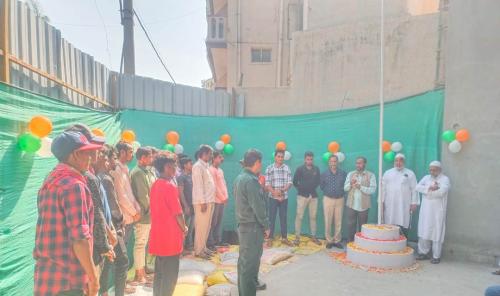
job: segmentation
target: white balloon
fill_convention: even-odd
[[[340,152],[336,152],[335,155],[337,156],[338,160],[340,163],[344,161],[346,157],[344,153]]]
[[[289,151],[285,151],[284,156],[284,160],[288,161],[289,160],[291,159],[292,155]]]
[[[395,152],[396,153],[400,152],[403,148],[403,146],[401,142],[393,142],[391,146],[391,150]]]
[[[453,153],[457,153],[461,151],[462,147],[461,143],[457,140],[455,140],[451,142],[448,147],[450,152]]]
[[[52,139],[48,137],[45,137],[41,139],[41,148],[36,152],[38,156],[46,158],[54,156],[52,155],[51,149]]]
[[[134,141],[132,144],[133,149],[134,153],[135,155],[135,153],[138,149],[139,148],[141,147],[141,143],[137,141]]]
[[[225,144],[224,142],[219,140],[219,141],[216,142],[215,145],[216,150],[222,151],[224,148]]]
[[[184,149],[182,145],[180,144],[176,144],[174,148],[175,155],[176,154],[180,154],[184,152]]]

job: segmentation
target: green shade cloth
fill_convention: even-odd
[[[52,120],[54,128],[49,137],[53,138],[65,128],[75,122],[81,122],[104,131],[108,142],[114,144],[119,138],[121,129],[133,129],[140,143],[161,148],[165,143],[165,133],[173,129],[180,134],[185,153],[193,157],[197,147],[204,143],[214,146],[220,135],[231,134],[234,151],[231,155],[225,155],[225,161],[221,167],[224,171],[230,196],[224,215],[223,230],[236,230],[232,184],[241,169],[239,162],[247,148],[256,148],[263,152],[263,169],[272,162],[271,155],[277,141],[284,140],[292,157],[287,163],[293,171],[302,164],[304,151],[314,151],[315,161],[322,171],[327,168],[322,158],[330,141],[337,141],[347,159],[340,165],[346,172],[354,169],[356,156],[365,156],[368,161],[367,169],[377,174],[379,146],[378,141],[379,106],[373,106],[356,109],[294,116],[243,118],[229,118],[184,116],[132,110],[125,110],[118,113],[106,113],[75,106],[5,85],[0,83],[0,295],[32,295],[34,262],[32,256],[37,216],[36,200],[38,190],[47,174],[57,163],[55,158],[42,158],[33,153],[24,153],[17,148],[17,137],[27,131],[27,124],[34,115],[43,115]],[[429,161],[440,159],[441,131],[444,99],[442,89],[385,104],[385,115],[384,138],[392,142],[397,141],[403,143],[408,168],[413,169],[419,179],[426,174]],[[289,195],[288,230],[293,232],[296,209],[296,190],[292,188]],[[318,209],[318,236],[324,236],[324,226],[322,202]],[[377,202],[374,194],[368,222],[377,222]],[[418,216],[418,212],[413,217],[410,239],[416,239]],[[309,233],[308,217],[303,218],[303,233]],[[392,167],[392,163],[384,162],[384,170]]]

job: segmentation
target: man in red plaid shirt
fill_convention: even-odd
[[[34,294],[38,296],[53,295],[83,295],[84,291],[89,295],[97,295],[99,287],[99,282],[92,258],[92,249],[93,239],[92,234],[94,214],[92,199],[84,177],[83,173],[89,169],[91,155],[101,148],[101,145],[91,144],[84,135],[77,132],[67,131],[55,138],[51,148],[53,154],[60,162],[47,177],[38,194],[37,202],[39,215],[37,221],[35,246],[33,254],[35,260],[34,285]]]

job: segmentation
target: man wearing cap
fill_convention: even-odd
[[[111,221],[111,216],[105,193],[100,181],[94,173],[94,166],[97,161],[97,149],[91,156],[91,161],[89,169],[83,174],[86,178],[88,188],[89,188],[93,202],[94,207],[93,252],[93,259],[100,273],[104,262],[103,258],[107,257],[109,260],[113,260],[115,256],[112,244],[116,242],[116,236],[113,232],[114,228]],[[78,132],[85,136],[90,143],[102,146],[105,142],[105,139],[94,135],[86,125],[78,123],[66,129],[66,131],[71,131]]]
[[[384,212],[384,223],[396,225],[400,226],[403,233],[408,238],[408,230],[410,226],[410,216],[417,208],[419,202],[417,193],[415,189],[417,184],[416,177],[413,171],[405,168],[405,156],[400,153],[396,155],[393,168],[385,172],[382,179],[382,200]]]
[[[264,191],[259,184],[258,175],[262,167],[262,154],[258,151],[253,149],[246,152],[244,158],[244,169],[234,181],[236,219],[238,224],[238,230],[240,245],[238,262],[237,266],[238,272],[238,287],[240,296],[256,295],[257,288],[261,289],[265,289],[265,285],[261,285],[258,280],[258,273],[260,266],[260,261],[263,251],[263,246],[264,238],[270,237],[269,222]]]
[[[436,264],[440,262],[441,251],[445,233],[445,225],[447,201],[448,192],[450,187],[450,183],[449,178],[442,173],[442,167],[440,161],[434,161],[430,163],[429,170],[430,174],[423,177],[416,187],[417,192],[422,193],[422,201],[419,215],[418,234],[419,239],[418,244],[418,260],[430,259],[429,254],[432,245],[432,256],[431,263]]]
[[[80,133],[71,131],[66,131],[54,139],[51,148],[53,155],[59,160],[59,164],[50,172],[38,193],[37,203],[38,215],[33,256],[35,260],[34,283],[34,295],[83,295],[84,291],[89,295],[97,295],[99,288],[99,280],[92,256],[93,240],[94,207],[90,192],[83,174],[89,169],[92,154],[102,146],[90,143],[86,137]]]

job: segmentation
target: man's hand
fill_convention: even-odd
[[[264,238],[267,239],[269,238],[270,234],[270,229],[268,229],[264,231]]]
[[[204,213],[206,212],[208,207],[206,203],[202,204],[201,205],[201,212]]]
[[[357,183],[357,179],[353,178],[352,177],[350,181],[351,187],[355,187],[355,186]]]
[[[117,234],[115,230],[112,230],[107,227],[106,226],[108,240],[110,244],[114,247],[115,247],[118,241],[117,240]]]
[[[417,206],[418,205],[415,204],[411,205],[410,210],[411,213],[415,212],[417,208]]]
[[[359,189],[361,189],[361,184],[356,183],[354,186],[354,188]]]
[[[134,222],[138,222],[139,221],[141,217],[140,213],[137,213],[133,218]]]
[[[99,291],[100,286],[99,285],[99,280],[95,278],[93,279],[89,279],[88,286],[88,295],[91,296],[97,296]]]
[[[112,249],[110,250],[106,253],[102,254],[102,256],[107,258],[110,262],[113,262],[116,256],[113,250]]]
[[[279,190],[274,190],[271,192],[274,198],[279,199],[281,198],[282,194],[283,193]]]
[[[184,230],[183,231],[184,236],[186,236],[188,234],[188,230],[189,230],[188,226],[185,226]]]

